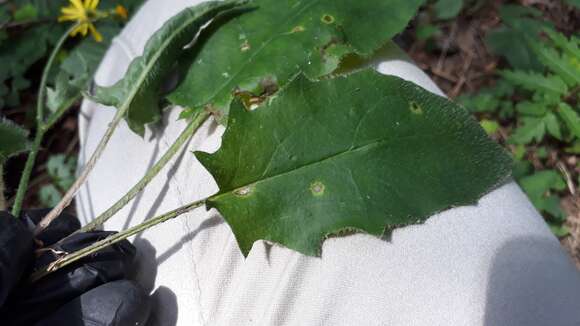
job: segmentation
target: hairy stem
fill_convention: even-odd
[[[12,216],[18,217],[21,211],[23,202],[28,186],[30,179],[31,174],[35,163],[38,152],[39,152],[44,133],[41,129],[38,129],[36,133],[35,138],[30,149],[19,184],[18,188],[12,209]]]
[[[127,105],[122,106],[117,112],[113,119],[110,123],[104,135],[97,146],[97,147],[88,161],[85,165],[82,171],[73,184],[66,193],[61,200],[37,225],[34,231],[35,236],[41,233],[55,218],[59,216],[64,209],[68,206],[80,188],[86,180],[102,154],[106,146],[110,140],[116,128],[122,119],[129,106],[127,102]]]
[[[20,214],[25,194],[28,189],[28,185],[37,155],[41,145],[42,139],[47,130],[60,118],[68,108],[54,112],[51,116],[53,122],[49,125],[44,123],[45,98],[48,76],[53,66],[57,55],[67,39],[69,34],[77,27],[76,23],[63,34],[52,51],[44,68],[39,87],[38,94],[36,112],[36,120],[37,128],[35,138],[30,152],[27,159],[19,184],[12,212],[13,216],[18,216]]]
[[[103,213],[75,233],[90,231],[100,226],[126,205],[140,192],[147,186],[150,182],[175,155],[183,145],[187,142],[203,123],[210,114],[203,111],[191,122],[154,166],[150,169],[146,173],[139,182],[134,185],[124,196]]]
[[[152,227],[181,215],[201,206],[205,204],[207,198],[183,206],[171,211],[148,220],[140,224],[121,232],[112,235],[87,247],[66,255],[55,261],[44,269],[33,274],[31,280],[35,281],[48,274],[79,260],[104,248],[118,242]]]
[[[0,211],[3,210],[5,210],[7,206],[6,203],[5,195],[4,194],[5,190],[3,174],[3,164],[0,163]]]

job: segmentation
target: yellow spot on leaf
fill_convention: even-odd
[[[326,24],[330,24],[334,23],[335,19],[332,15],[326,14],[321,17],[321,21]]]
[[[310,190],[314,196],[321,196],[323,195],[325,190],[325,186],[322,182],[318,181],[314,181],[310,186]]]
[[[246,51],[250,50],[251,47],[248,41],[246,40],[245,39],[244,43],[241,44],[240,49],[242,52],[246,52]]]

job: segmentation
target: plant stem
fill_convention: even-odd
[[[154,226],[174,218],[180,215],[188,212],[205,204],[207,198],[193,202],[161,215],[148,220],[140,224],[121,232],[112,235],[87,247],[66,255],[60,258],[45,268],[33,274],[31,280],[35,281],[50,273],[68,265],[102,249],[108,246],[123,240],[131,236],[141,232]]]
[[[75,233],[84,232],[93,230],[105,222],[126,205],[140,192],[147,186],[150,182],[175,155],[179,150],[192,136],[206,119],[210,115],[205,111],[203,111],[188,125],[160,159],[152,168],[148,170],[141,180],[132,187],[126,194],[107,210]]]
[[[37,128],[35,138],[30,152],[27,159],[19,184],[13,208],[12,209],[12,215],[16,217],[20,215],[25,194],[28,189],[28,185],[34,164],[44,135],[49,128],[44,122],[45,98],[48,76],[53,65],[57,55],[61,49],[70,34],[77,26],[77,24],[75,24],[66,31],[61,37],[52,51],[44,68],[39,87],[38,94],[36,112],[36,118]],[[51,118],[54,118],[52,124],[57,121],[67,109],[60,110],[54,113]],[[55,115],[60,114],[59,117]]]
[[[39,152],[44,133],[41,129],[38,129],[35,136],[31,149],[28,155],[22,175],[19,184],[15,199],[14,204],[12,208],[12,216],[18,217],[20,214],[22,208],[22,204],[27,190],[30,178],[36,159],[38,152]]]
[[[104,135],[101,139],[97,147],[84,167],[81,173],[60,201],[37,225],[34,231],[35,236],[41,233],[55,218],[59,216],[64,209],[68,206],[82,185],[86,180],[102,154],[106,146],[110,140],[116,128],[122,119],[130,104],[128,103],[119,109],[110,123]]]
[[[0,163],[0,211],[5,210],[7,206],[6,203],[5,194],[4,196],[5,189],[3,175],[3,164]]]

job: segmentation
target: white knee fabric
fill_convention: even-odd
[[[139,252],[137,279],[152,292],[156,301],[153,325],[522,325],[580,325],[580,276],[543,221],[516,184],[510,183],[485,196],[474,206],[454,208],[434,216],[425,223],[395,230],[388,241],[361,234],[329,239],[324,244],[321,258],[308,257],[278,246],[257,242],[246,259],[241,255],[230,229],[217,212],[200,209],[147,231],[134,239]],[[178,108],[167,112],[163,125],[148,131],[144,139],[132,133],[124,123],[117,130],[86,185],[77,198],[79,216],[85,223],[106,209],[126,192],[164,152],[184,127],[184,121],[177,121]],[[192,154],[192,150],[216,151],[224,128],[208,121],[187,145],[187,149],[156,177],[148,188],[105,225],[106,230],[121,230],[154,216],[216,192],[217,185]],[[194,0],[159,0],[147,2],[113,43],[95,78],[100,85],[111,85],[123,75],[131,59],[140,54],[148,37],[169,18],[184,8],[200,1]],[[83,105],[80,122],[82,145],[79,162],[88,159],[116,110],[86,101]],[[380,72],[408,79],[437,94],[443,95],[428,77],[399,53],[390,53],[376,67]]]

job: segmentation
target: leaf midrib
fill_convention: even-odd
[[[368,149],[372,149],[376,147],[380,147],[384,145],[388,145],[394,141],[399,141],[403,139],[421,138],[425,138],[426,134],[414,134],[394,138],[376,140],[354,147],[350,147],[347,149],[311,162],[306,163],[294,169],[289,170],[257,180],[238,186],[234,188],[219,192],[215,195],[208,198],[208,201],[216,201],[221,197],[228,195],[236,190],[261,183],[270,181],[274,179],[288,175],[310,167],[314,165],[339,158],[345,155],[351,154]]]
[[[194,21],[198,19],[202,16],[208,12],[204,12],[203,14],[197,14],[186,20],[187,23],[183,24],[177,29],[175,33],[172,33],[170,38],[162,42],[162,46],[158,47],[159,51],[156,51],[151,60],[146,64],[144,69],[137,80],[136,87],[132,88],[131,92],[128,95],[127,99],[122,107],[119,111],[124,112],[130,106],[141,87],[149,72],[152,70],[154,63],[157,63],[162,54],[166,51],[163,51],[168,47],[173,40]],[[144,59],[145,52],[139,57]],[[190,7],[186,10],[192,10],[196,7]],[[210,9],[210,10],[214,10],[218,8],[218,7]]]

